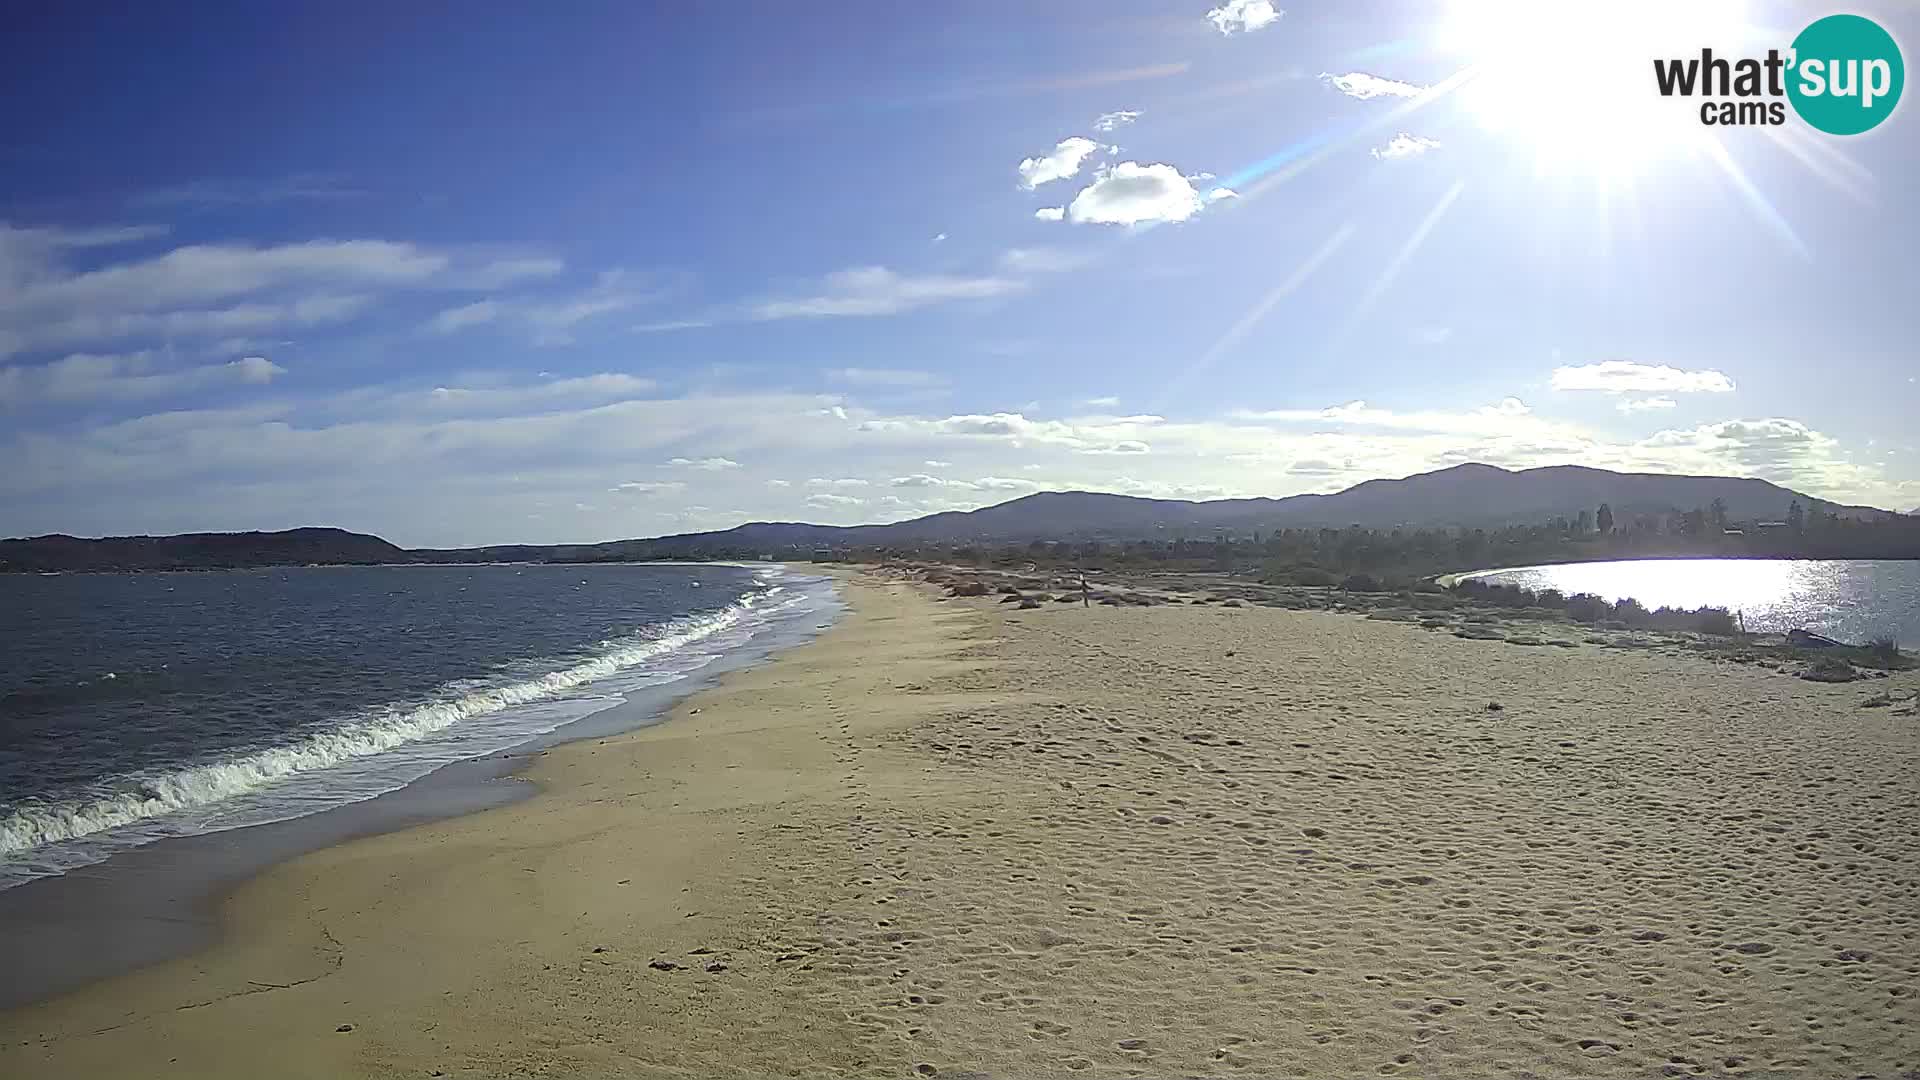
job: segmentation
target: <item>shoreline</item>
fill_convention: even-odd
[[[393,790],[311,813],[256,825],[163,839],[115,852],[102,861],[0,890],[0,963],[13,975],[0,990],[0,1012],[32,1006],[144,967],[192,955],[219,941],[224,898],[253,878],[306,855],[343,844],[489,810],[535,797],[539,791],[524,775],[542,753],[556,746],[629,732],[666,721],[674,705],[708,688],[731,672],[760,665],[817,636],[845,611],[831,583],[818,601],[770,624],[755,637],[681,678],[622,692],[606,705],[498,750],[448,762]],[[832,580],[833,574],[798,571],[786,564],[772,564],[795,576]]]
[[[554,748],[528,764],[541,793],[510,806],[328,848],[267,871],[228,897],[229,932],[211,949],[0,1017],[0,1069],[25,1075],[282,1076],[1148,1075],[1857,1075],[1920,1068],[1920,1032],[1902,1019],[1920,984],[1920,925],[1907,902],[1920,883],[1918,728],[1860,693],[1684,657],[1593,648],[1523,650],[1350,615],[1219,603],[1019,609],[994,597],[937,599],[925,584],[866,569],[846,578],[847,614],[826,633],[680,701],[665,724]],[[1920,679],[1909,672],[1875,688],[1909,699]]]

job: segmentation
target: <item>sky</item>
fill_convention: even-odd
[[[1859,136],[1828,136],[1804,124],[1704,127],[1694,100],[1658,97],[1652,58],[1763,55],[1833,8],[1708,0],[1685,5],[1197,0],[951,4],[223,4],[63,4],[13,11],[0,50],[0,535],[106,535],[338,525],[413,546],[595,541],[729,527],[751,520],[891,521],[1066,487],[1191,499],[1316,492],[1473,461],[1758,476],[1825,498],[1904,509],[1919,505],[1919,103]],[[1920,8],[1856,4],[1904,43],[1920,41]]]

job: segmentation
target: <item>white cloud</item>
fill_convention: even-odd
[[[944,232],[940,232],[933,237],[931,242],[937,244],[943,242],[948,239],[948,234]]]
[[[1070,178],[1078,173],[1085,159],[1098,150],[1099,145],[1090,139],[1074,136],[1060,141],[1052,152],[1044,156],[1024,159],[1017,167],[1022,187],[1030,191],[1049,182]]]
[[[1121,403],[1121,399],[1115,396],[1104,396],[1084,399],[1083,404],[1092,407],[1109,408],[1116,407]]]
[[[201,210],[239,206],[262,206],[291,201],[330,201],[362,197],[369,193],[347,183],[340,177],[321,174],[297,174],[265,182],[244,182],[203,179],[172,187],[145,192],[130,199],[132,205],[155,207],[188,207]]]
[[[1673,409],[1677,407],[1677,403],[1673,398],[1660,396],[1645,398],[1629,398],[1621,400],[1615,407],[1623,412],[1630,413],[1645,411]]]
[[[137,242],[165,232],[150,226],[93,230],[15,229],[0,224],[0,355],[145,338],[175,342],[194,335],[230,336],[343,320],[368,307],[381,294],[401,289],[451,291],[480,288],[557,273],[564,264],[545,257],[514,257],[480,261],[474,254],[436,251],[413,244],[371,239],[308,241],[275,245],[205,244],[177,247],[154,255],[75,270],[67,255],[74,250]],[[461,318],[476,319],[479,310],[443,315],[457,329]]]
[[[1063,219],[1066,211],[1064,207],[1042,207],[1034,211],[1034,217],[1039,220],[1046,221],[1059,221]]]
[[[1552,374],[1551,385],[1554,390],[1618,393],[1723,393],[1735,390],[1733,379],[1715,369],[1689,370],[1663,365],[1647,365],[1634,362],[1614,360],[1585,365],[1557,367]]]
[[[667,462],[667,466],[709,472],[716,472],[739,469],[740,463],[724,457],[710,457],[700,458],[674,457]]]
[[[965,481],[946,479],[926,474],[914,474],[891,478],[888,482],[891,486],[911,488],[952,488],[966,490],[977,490],[977,485]]]
[[[285,373],[285,369],[262,356],[250,356],[223,363],[168,369],[155,362],[155,354],[145,351],[127,354],[100,354],[78,353],[44,365],[0,367],[0,404],[13,405],[37,401],[51,402],[124,401],[154,398],[237,385],[262,385]]]
[[[516,257],[498,259],[472,269],[459,272],[456,281],[449,283],[460,288],[480,290],[500,288],[526,280],[556,276],[564,271],[565,263],[560,259],[548,257]]]
[[[806,485],[811,488],[858,488],[870,486],[870,482],[866,480],[857,478],[844,478],[834,479],[817,477],[807,480]]]
[[[526,385],[485,385],[474,387],[437,386],[426,397],[426,404],[444,414],[501,412],[521,409],[542,409],[638,399],[657,388],[653,380],[621,373],[601,373],[592,375],[547,381]],[[403,409],[413,409],[416,399],[407,398],[399,403]]]
[[[1384,146],[1374,148],[1371,152],[1372,156],[1380,160],[1392,160],[1418,156],[1439,148],[1441,144],[1436,140],[1427,137],[1414,135],[1402,132],[1396,135]]]
[[[1427,87],[1361,72],[1353,72],[1337,75],[1323,72],[1319,78],[1346,95],[1363,100],[1384,96],[1410,98],[1426,92]]]
[[[412,545],[578,541],[727,527],[748,519],[791,518],[795,493],[865,499],[860,505],[828,502],[835,521],[872,520],[883,514],[965,509],[1038,490],[1075,488],[1183,498],[1287,494],[1476,460],[1517,468],[1568,462],[1629,471],[1759,474],[1827,498],[1911,506],[1920,494],[1887,479],[1881,455],[1851,454],[1834,439],[1787,419],[1727,421],[1636,440],[1540,416],[1516,399],[1474,408],[1398,412],[1365,404],[1175,421],[1150,416],[920,415],[843,405],[844,419],[824,412],[821,395],[755,392],[650,398],[625,395],[618,376],[575,389],[554,382],[449,393],[445,404],[423,408],[423,392],[372,387],[309,399],[276,394],[274,401],[43,430],[16,425],[0,436],[0,500],[15,531],[116,533],[289,526],[322,519]],[[634,462],[665,462],[674,454],[742,461],[740,469],[635,476]],[[1125,453],[1128,442],[1151,442],[1152,453]],[[826,482],[801,490],[807,475]],[[599,507],[576,515],[576,502]]]
[[[654,497],[678,493],[685,490],[686,486],[682,481],[628,481],[616,485],[608,490],[618,494],[639,497]]]
[[[791,488],[791,482],[783,479],[767,479],[766,486],[774,488]]]
[[[1312,424],[1478,436],[1528,436],[1538,444],[1550,441],[1572,442],[1582,437],[1572,427],[1532,415],[1532,409],[1518,398],[1508,397],[1497,403],[1461,412],[1426,410],[1402,412],[1371,406],[1360,400],[1317,410],[1240,410],[1230,414],[1238,419],[1296,424]]]
[[[1102,171],[1094,182],[1078,193],[1068,206],[1067,214],[1074,223],[1136,225],[1144,223],[1185,221],[1201,210],[1203,202],[1189,180],[1171,165],[1158,163],[1146,165],[1128,161]]]
[[[944,377],[930,372],[912,370],[849,367],[829,370],[826,374],[830,380],[860,387],[928,387],[942,385],[947,381]]]
[[[657,298],[661,294],[656,283],[624,269],[611,269],[600,272],[593,285],[572,295],[528,305],[515,312],[531,328],[534,345],[550,346],[573,344],[575,331],[583,323],[606,315],[623,311]]]
[[[1094,130],[1102,132],[1111,132],[1121,127],[1135,123],[1142,114],[1137,110],[1117,110],[1110,112],[1104,113],[1097,118],[1093,125]]]
[[[500,315],[500,306],[496,301],[487,300],[440,311],[428,324],[428,328],[434,333],[449,334],[469,327],[490,323]]]
[[[814,295],[763,302],[752,309],[752,318],[762,321],[792,318],[865,317],[888,315],[952,301],[984,299],[1006,295],[1025,288],[1023,281],[1004,277],[913,276],[899,274],[879,265],[836,272],[828,276]]]
[[[281,286],[318,282],[350,282],[385,284],[417,282],[444,271],[450,264],[449,257],[410,244],[371,240],[313,241],[267,247],[200,245],[178,248],[148,260],[42,279],[0,298],[0,313],[76,310],[146,311],[231,298]]]
[[[820,493],[808,496],[805,501],[807,505],[824,509],[836,509],[863,505],[865,500],[855,497],[829,493]]]
[[[1003,252],[1000,258],[1000,266],[1009,272],[1029,274],[1063,272],[1075,269],[1085,265],[1090,261],[1090,255],[1049,247],[1015,248]]]
[[[1275,8],[1270,0],[1226,0],[1226,2],[1206,12],[1206,18],[1222,35],[1259,30],[1276,22],[1285,14],[1284,10]]]

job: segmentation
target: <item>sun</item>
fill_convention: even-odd
[[[1735,57],[1753,35],[1741,0],[1614,0],[1599,4],[1552,0],[1460,0],[1450,9],[1439,35],[1444,51],[1463,56],[1468,64],[1455,95],[1468,116],[1533,160],[1538,173],[1584,175],[1599,181],[1630,180],[1701,141],[1704,129],[1686,103],[1658,95],[1651,65],[1655,58],[1697,55],[1704,46]]]

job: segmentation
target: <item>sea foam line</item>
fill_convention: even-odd
[[[74,803],[20,806],[0,819],[0,857],[243,796],[286,778],[384,752],[445,730],[466,719],[557,696],[584,683],[620,672],[734,626],[755,609],[756,596],[747,596],[710,615],[667,622],[664,636],[623,644],[589,660],[513,684],[472,690],[453,698],[407,708],[392,708],[288,745],[244,752],[236,757],[130,779],[139,789]],[[783,607],[800,599],[792,596],[774,607]]]

